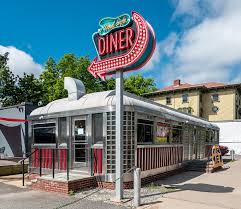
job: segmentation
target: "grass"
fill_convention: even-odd
[[[69,197],[70,196],[74,196],[75,194],[75,192],[71,190],[68,192]]]
[[[149,184],[145,187],[148,189],[153,190],[158,190],[162,193],[164,194],[174,192],[179,190],[175,187],[171,186],[165,186],[156,184],[153,182]]]

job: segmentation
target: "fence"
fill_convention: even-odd
[[[139,145],[137,148],[137,156],[136,163],[138,168],[141,168],[142,171],[150,170],[168,166],[178,164],[183,162],[183,146],[181,145]]]

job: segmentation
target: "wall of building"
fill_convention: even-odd
[[[231,89],[230,90],[226,89],[221,89],[214,92],[210,92],[203,94],[202,106],[203,110],[203,117],[208,120],[211,121],[231,120],[234,120],[235,118],[236,113],[235,102],[235,90]],[[215,92],[216,93],[219,95],[219,101],[215,102],[216,101],[212,101],[212,96]],[[219,108],[219,109],[217,113],[213,112],[212,108],[215,106]]]
[[[237,121],[216,122],[213,124],[216,124],[220,129],[220,145],[228,146],[229,148],[229,150],[234,149],[236,154],[241,154],[241,137],[240,133],[241,127],[241,120],[237,120]]]
[[[199,116],[200,116],[200,100],[199,91],[191,91],[193,92],[188,92],[187,91],[188,97],[188,101],[187,103],[183,103],[182,99],[182,95],[186,92],[182,93],[169,94],[161,96],[156,96],[152,98],[152,100],[161,104],[166,105],[169,107],[177,109],[182,108],[186,108],[191,107],[192,109],[192,115]],[[166,97],[167,97],[170,96],[171,98],[171,104],[167,105],[166,102]]]

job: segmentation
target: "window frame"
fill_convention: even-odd
[[[184,93],[183,95],[182,93],[182,103],[189,103],[189,97],[188,93]],[[186,95],[186,100],[184,102],[184,98]]]
[[[137,144],[153,144],[154,142],[154,121],[150,120],[147,120],[139,118],[137,120]],[[147,126],[150,126],[151,128],[151,141],[146,141],[145,137],[146,137],[145,131]],[[143,134],[144,138],[143,137],[143,141],[139,141],[139,126],[142,125],[144,130],[142,134]],[[145,123],[146,122],[148,123]]]
[[[212,98],[212,102],[219,102],[220,101],[219,94],[218,93],[214,93],[213,95],[212,93],[211,100]],[[215,98],[216,95],[217,97],[217,99],[213,99]]]
[[[171,105],[172,103],[172,97],[170,96],[166,96],[166,105]],[[169,102],[168,103],[168,101],[169,101]]]
[[[36,145],[45,145],[49,146],[53,145],[56,146],[58,142],[57,133],[56,135],[57,126],[56,122],[48,122],[44,123],[37,123],[32,125],[32,130],[33,140],[33,144]],[[55,142],[48,143],[46,142],[36,142],[35,135],[35,130],[45,129],[49,129],[51,128],[53,129],[53,133],[55,136]],[[53,125],[50,125],[51,124]]]

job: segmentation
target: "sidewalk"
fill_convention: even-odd
[[[199,174],[196,172],[186,172],[179,175],[174,176],[160,182],[165,185],[173,187],[177,190],[172,193],[165,194],[160,200],[157,204],[150,206],[145,205],[140,208],[159,209],[222,209],[226,208],[231,209],[241,209],[241,160],[240,160],[223,165],[227,168],[216,173],[208,174]]]

